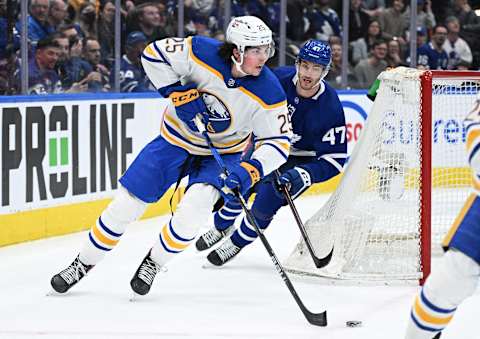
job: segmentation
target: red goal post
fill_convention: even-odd
[[[435,79],[467,79],[480,81],[480,71],[453,71],[435,70],[433,71],[425,71],[420,75],[423,101],[422,99],[421,111],[422,117],[425,119],[422,125],[422,142],[425,153],[422,163],[421,170],[422,184],[421,188],[422,192],[421,194],[422,198],[421,202],[422,206],[421,211],[421,228],[425,230],[421,234],[421,264],[423,268],[423,275],[419,283],[423,285],[431,270],[431,241],[432,237],[431,233],[431,199],[426,197],[431,197],[432,193],[432,163],[431,159],[432,151],[432,107],[433,101],[432,84]]]

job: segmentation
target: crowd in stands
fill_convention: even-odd
[[[28,94],[95,92],[111,91],[114,86],[114,30],[115,0],[30,0],[28,11]],[[342,55],[347,53],[349,62],[347,72],[348,88],[367,88],[385,68],[410,64],[409,56],[410,0],[351,0],[349,10],[348,51],[343,51],[342,44],[345,30],[340,19],[342,0],[288,0],[287,5],[287,63],[293,64],[300,45],[309,38],[328,41],[332,49],[332,65],[326,80],[336,88],[341,88]],[[417,65],[423,69],[465,69],[478,70],[480,66],[480,16],[476,16],[475,9],[480,7],[480,1],[456,0],[417,0]],[[177,0],[122,0],[121,17],[122,56],[120,61],[120,91],[125,92],[141,92],[155,90],[146,78],[140,62],[140,53],[149,41],[177,35]],[[0,95],[19,94],[22,72],[20,65],[20,34],[22,29],[19,0],[0,0]],[[184,0],[185,36],[197,34],[224,40],[224,0]],[[260,17],[272,28],[277,39],[280,21],[280,2],[276,0],[231,0],[231,16],[252,15]],[[275,66],[279,57],[270,61],[270,66]]]

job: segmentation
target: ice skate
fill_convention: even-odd
[[[138,268],[130,282],[131,287],[134,292],[139,295],[145,295],[149,292],[156,274],[163,268],[155,262],[151,257],[151,254],[150,250]]]
[[[230,238],[219,247],[208,254],[207,259],[210,263],[216,266],[221,266],[232,259],[240,252],[242,248],[234,245]]]
[[[70,288],[80,281],[94,266],[83,264],[80,260],[78,255],[75,259],[68,267],[52,277],[51,281],[51,285],[55,291],[59,293],[63,293],[67,292]]]
[[[227,236],[231,227],[230,227],[225,230],[221,231],[217,229],[213,226],[212,228],[198,238],[195,244],[196,248],[198,251],[202,251],[206,250],[210,248],[216,244],[222,239]]]

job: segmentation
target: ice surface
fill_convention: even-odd
[[[307,323],[274,267],[260,241],[240,253],[236,259],[222,268],[202,268],[206,261],[205,254],[196,253],[193,246],[170,263],[168,272],[158,275],[149,295],[130,302],[131,293],[129,280],[168,217],[159,217],[131,225],[116,248],[76,286],[66,295],[45,296],[51,289],[49,283],[51,276],[68,265],[75,257],[86,236],[86,232],[0,248],[0,338],[116,338],[264,338],[389,339],[402,338],[408,317],[411,303],[418,287],[406,286],[339,286],[323,285],[313,280],[299,280],[290,275],[301,298],[310,310],[316,312],[328,310],[329,327],[324,328],[316,327]],[[280,211],[266,234],[278,256],[282,259],[288,255],[300,235],[288,207]],[[474,332],[480,303],[479,292],[460,306],[454,319],[441,338],[478,339],[480,334]],[[300,214],[304,220],[318,209],[324,200],[318,197],[308,197],[297,201]],[[346,328],[346,320],[361,320],[364,325],[359,328]]]

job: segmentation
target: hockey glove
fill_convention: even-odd
[[[263,176],[263,171],[261,163],[258,160],[252,159],[251,160],[245,161],[240,162],[240,164],[236,165],[230,170],[229,175],[225,178],[220,177],[220,184],[228,189],[223,191],[227,200],[235,200],[236,198],[232,191],[237,191],[243,196],[248,190],[251,187],[260,180]]]
[[[191,83],[186,85],[174,86],[167,89],[165,93],[172,101],[176,109],[177,116],[187,125],[190,130],[198,132],[198,129],[194,122],[194,118],[201,113],[204,124],[208,124],[208,115],[206,106],[201,96],[197,89],[195,84]]]
[[[303,192],[310,187],[312,183],[310,173],[303,168],[299,167],[295,167],[282,174],[279,178],[279,184],[285,186],[288,190],[293,199],[294,199]]]

